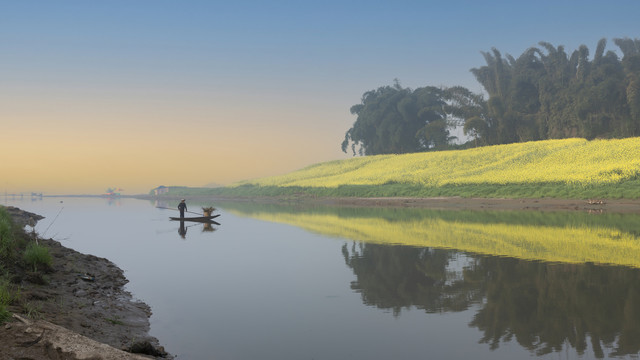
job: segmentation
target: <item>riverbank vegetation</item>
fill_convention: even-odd
[[[225,188],[169,188],[168,196],[204,196],[209,195],[232,196],[274,196],[385,197],[436,197],[440,196],[526,198],[584,198],[635,199],[640,197],[640,138],[589,141],[584,139],[573,138],[491,146],[462,150],[356,157],[350,159],[316,164],[288,174],[240,182]]]
[[[426,86],[415,89],[403,88],[397,79],[393,86],[384,86],[364,93],[360,103],[352,106],[350,110],[357,118],[352,127],[347,130],[342,146],[344,153],[348,148],[361,155],[396,154],[533,141],[579,137],[588,139],[636,137],[640,135],[640,39],[618,38],[613,40],[623,55],[621,60],[613,50],[606,51],[607,40],[603,39],[598,42],[594,55],[590,59],[588,46],[582,45],[572,52],[566,52],[563,46],[555,46],[546,42],[540,42],[538,47],[530,47],[516,58],[508,54],[504,56],[495,48],[483,54],[486,65],[470,70],[488,95],[488,99],[463,87],[442,87]],[[453,145],[450,131],[453,126],[463,126],[464,134],[473,138],[464,144]]]
[[[6,321],[10,316],[8,306],[15,302],[20,300],[20,295],[19,286],[12,281],[17,272],[30,272],[29,276],[44,281],[42,271],[46,270],[51,265],[52,259],[48,248],[35,242],[24,230],[24,229],[15,223],[5,208],[0,206],[0,323]]]
[[[363,156],[349,160],[320,163],[289,174],[241,182],[224,188],[169,188],[168,196],[293,196],[366,197],[436,197],[440,196],[534,198],[640,198],[640,137],[640,39],[613,38],[623,57],[608,49],[606,39],[599,40],[592,58],[585,44],[571,52],[546,42],[530,48],[516,58],[508,54],[504,56],[496,49],[483,53],[486,65],[470,69],[488,95],[488,99],[459,86],[449,88],[428,86],[415,89],[403,88],[397,80],[392,85],[365,92],[360,102],[349,109],[358,118],[346,133],[341,148]],[[454,144],[450,129],[460,125],[470,141]]]

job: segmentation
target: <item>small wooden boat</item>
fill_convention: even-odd
[[[207,216],[195,217],[186,217],[182,218],[178,217],[170,217],[171,220],[184,221],[206,222],[221,216],[219,215],[221,214],[216,214],[218,215]]]

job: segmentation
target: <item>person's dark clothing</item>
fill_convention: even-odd
[[[184,212],[187,211],[187,207],[185,202],[181,202],[178,206],[178,210],[180,211],[180,217],[183,218],[184,216]]]

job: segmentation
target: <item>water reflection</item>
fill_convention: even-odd
[[[184,221],[180,221],[180,225],[178,230],[178,234],[182,237],[181,238],[185,239],[187,231],[187,228],[185,227],[185,223]]]
[[[364,304],[392,310],[397,317],[403,308],[415,307],[430,312],[463,311],[476,302],[482,304],[469,325],[482,331],[480,342],[488,344],[492,350],[498,348],[501,343],[514,341],[538,356],[561,351],[565,345],[574,348],[579,355],[584,355],[589,343],[596,357],[633,355],[640,353],[640,270],[622,267],[600,266],[592,264],[553,264],[509,258],[482,256],[470,256],[470,261],[459,271],[452,271],[451,262],[461,255],[457,251],[357,243],[342,248],[345,261],[357,277],[350,287],[361,293]]]
[[[214,221],[209,221],[207,222],[203,222],[202,232],[212,232],[216,230],[212,225],[217,224],[215,225],[220,225],[220,224]]]
[[[213,232],[217,229],[212,226],[221,224],[217,222],[212,220],[203,220],[195,222],[189,222],[184,220],[179,222],[179,226],[178,231],[179,236],[183,239],[186,239],[186,234],[187,236],[188,229],[193,227],[200,228],[201,232]]]
[[[446,211],[423,209],[370,208],[292,207],[273,204],[239,204],[225,205],[228,210],[266,220],[295,225],[310,231],[325,235],[351,239],[369,243],[398,244],[423,247],[450,248],[478,254],[494,255],[563,263],[582,263],[589,262],[630,266],[640,268],[640,217],[636,214],[603,214],[597,215],[575,212],[551,213],[521,211],[517,212],[499,211]]]
[[[415,307],[431,313],[447,311],[464,311],[472,304],[480,302],[484,294],[483,281],[462,275],[450,266],[450,261],[458,256],[458,252],[449,250],[357,243],[350,245],[345,244],[342,250],[347,266],[353,270],[357,280],[351,283],[351,289],[361,293],[364,304],[384,309],[391,309],[395,316],[399,316],[403,308]]]
[[[189,228],[194,227],[199,227],[202,232],[213,232],[217,229],[212,225],[220,226],[220,223],[212,219],[220,216],[221,214],[213,215],[213,213],[216,209],[207,205],[206,207],[202,207],[203,214],[187,211],[187,212],[198,215],[198,217],[183,217],[183,218],[171,216],[169,218],[174,221],[179,221],[178,235],[185,240]],[[180,203],[176,200],[172,201],[162,200],[152,200],[151,202],[155,208],[178,211],[177,203]]]
[[[470,325],[479,328],[483,333],[482,342],[490,344],[491,348],[497,348],[500,342],[515,339],[520,345],[540,355],[562,350],[563,345],[575,348],[578,354],[583,355],[589,343],[597,358],[637,354],[640,349],[640,270],[620,267],[597,266],[592,264],[576,265],[555,265],[511,259],[483,258],[475,271],[486,279],[486,303],[476,315]],[[609,353],[605,354],[605,347]]]
[[[508,342],[514,342],[537,356],[573,349],[579,355],[584,355],[590,349],[596,357],[637,355],[640,351],[640,247],[638,238],[640,219],[637,215],[623,214],[544,213],[470,212],[437,211],[420,209],[339,209],[298,206],[294,207],[224,204],[227,210],[253,217],[292,224],[318,233],[352,239],[341,248],[344,261],[356,276],[350,287],[360,293],[364,304],[393,312],[394,316],[400,316],[403,309],[416,308],[429,312],[459,312],[475,306],[479,308],[468,325],[481,331],[480,341],[493,350]],[[594,263],[620,264],[625,266],[598,265]]]

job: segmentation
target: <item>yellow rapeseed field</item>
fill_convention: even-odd
[[[336,187],[342,185],[377,185],[389,183],[397,183],[436,186],[451,184],[483,184],[558,183],[585,185],[613,183],[637,177],[640,173],[640,137],[611,140],[596,140],[574,139],[552,140],[502,145],[462,150],[394,155],[369,156],[317,164],[288,174],[243,182],[235,185],[250,184],[264,186]]]

